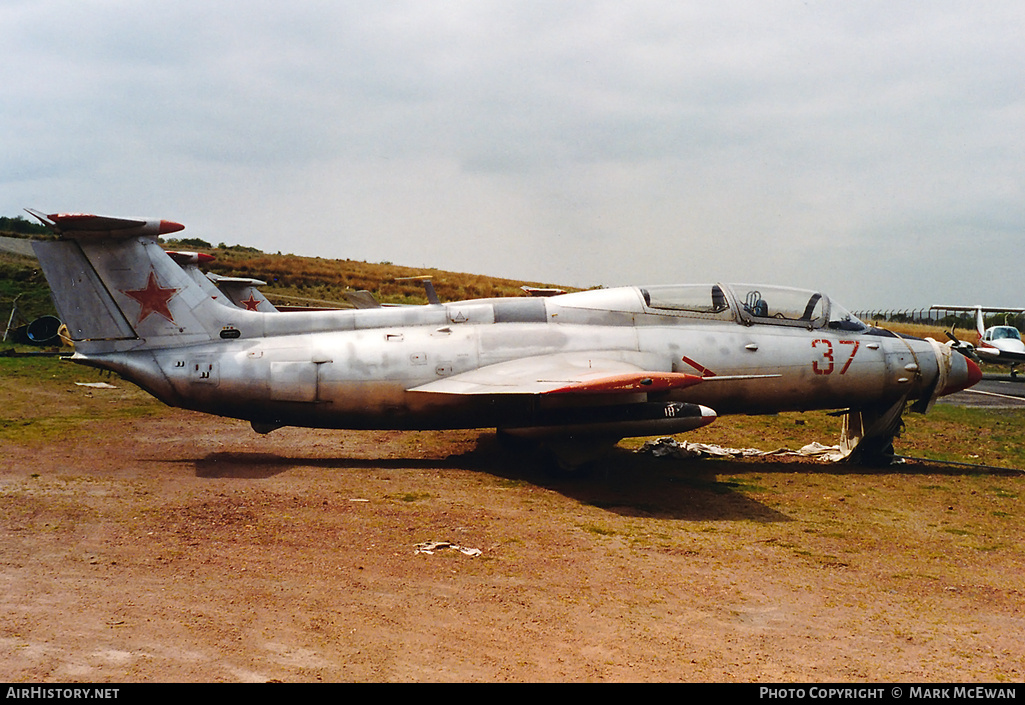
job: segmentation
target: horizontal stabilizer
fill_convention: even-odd
[[[173,251],[169,250],[165,252],[177,263],[182,266],[189,265],[198,265],[202,263],[208,263],[215,260],[214,256],[206,253]]]
[[[268,282],[257,279],[245,277],[234,277],[219,275],[208,271],[205,276],[216,285],[229,284],[252,286],[266,286]]]
[[[168,220],[139,218],[123,218],[81,213],[53,214],[46,215],[28,208],[30,213],[56,232],[68,237],[79,238],[84,237],[111,238],[132,237],[144,235],[162,235],[183,230],[185,225]]]

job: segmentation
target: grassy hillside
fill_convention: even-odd
[[[934,325],[867,320],[865,322],[894,332],[904,336],[910,336],[922,338],[931,337],[941,342],[947,342],[949,339],[945,332],[950,329],[939,325]],[[977,337],[974,329],[960,328],[955,328],[953,332],[959,340],[974,343]]]
[[[16,299],[19,312],[24,319],[31,320],[40,316],[55,314],[46,281],[34,257],[14,254],[0,250],[0,314],[3,318],[2,322],[5,328]],[[48,230],[42,225],[19,216],[11,217],[2,216],[0,220],[0,236],[11,238],[47,237]]]
[[[521,285],[553,286],[545,283],[529,282],[433,269],[412,268],[386,263],[373,263],[351,260],[335,260],[286,254],[269,254],[242,245],[213,247],[196,240],[177,241],[172,239],[165,242],[165,248],[210,253],[217,259],[204,269],[223,275],[250,277],[268,282],[261,290],[275,303],[314,306],[332,302],[346,307],[344,291],[369,290],[383,303],[427,304],[424,286],[419,281],[395,281],[404,277],[430,276],[441,301],[502,296],[522,296]],[[6,322],[16,297],[19,311],[26,320],[55,313],[46,283],[36,259],[0,251],[0,313]],[[0,218],[0,237],[44,237],[43,229],[19,218]]]
[[[364,290],[372,292],[379,301],[386,303],[427,303],[423,285],[417,281],[395,281],[404,277],[430,276],[440,299],[444,301],[503,296],[522,296],[521,285],[554,286],[546,283],[529,282],[433,269],[415,268],[383,263],[268,254],[250,248],[236,247],[193,248],[213,255],[217,258],[206,269],[222,275],[252,277],[268,282],[261,290],[274,302],[295,303],[290,297],[310,300],[314,303],[321,301],[344,302],[344,291]],[[178,246],[172,241],[166,247],[172,249]]]
[[[2,323],[5,327],[16,298],[18,308],[23,318],[30,320],[43,315],[55,315],[55,310],[51,300],[48,286],[35,258],[4,253],[0,252],[0,314],[3,318]]]

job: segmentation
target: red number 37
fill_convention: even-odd
[[[812,348],[820,354],[821,358],[813,360],[812,367],[815,374],[822,375],[828,375],[833,373],[837,362],[832,341],[825,339],[817,339],[812,342]],[[840,340],[837,344],[851,346],[850,354],[840,370],[839,374],[845,375],[860,347],[860,341]]]

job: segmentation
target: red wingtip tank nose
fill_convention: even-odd
[[[158,231],[161,235],[180,231],[184,229],[184,225],[173,221],[165,220],[160,220]]]
[[[978,365],[970,359],[955,353],[952,363],[952,367],[945,386],[940,395],[948,395],[971,387],[982,379],[982,372]]]
[[[982,372],[978,365],[973,361],[966,358],[966,362],[969,368],[968,381],[964,388],[968,388],[975,385],[977,383],[982,380]]]

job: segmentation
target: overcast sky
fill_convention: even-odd
[[[163,217],[186,224],[183,235],[283,252],[431,267],[580,286],[683,282],[752,281],[822,289],[851,308],[928,306],[934,302],[1025,306],[1025,4],[1021,0],[960,2],[788,1],[392,1],[357,2],[0,0],[0,215],[17,215],[22,208]]]

